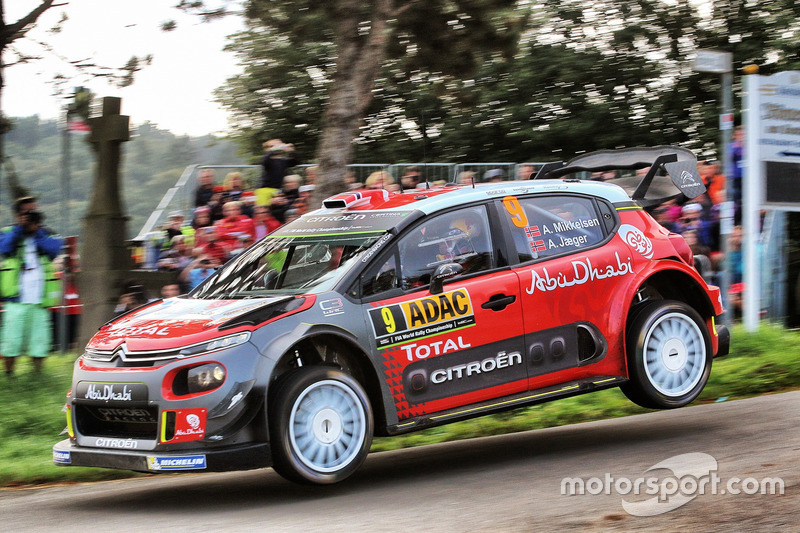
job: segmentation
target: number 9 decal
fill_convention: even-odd
[[[529,225],[528,222],[527,216],[518,199],[514,196],[507,196],[503,198],[503,203],[506,209],[511,216],[511,220],[516,227],[523,228]]]
[[[383,319],[386,326],[387,333],[394,333],[396,330],[396,323],[391,311],[388,307],[381,308],[381,314]]]

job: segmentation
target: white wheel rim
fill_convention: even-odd
[[[704,372],[707,354],[704,337],[699,327],[690,317],[680,313],[668,313],[657,320],[647,333],[644,344],[645,368],[648,379],[655,389],[666,396],[679,397],[691,391],[700,381]]]
[[[307,467],[317,472],[328,473],[340,470],[349,464],[358,456],[365,438],[367,422],[365,412],[358,397],[352,389],[341,382],[333,380],[325,380],[313,384],[303,391],[293,405],[289,422],[289,436],[292,447],[298,459]]]

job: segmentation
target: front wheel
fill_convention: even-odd
[[[694,400],[701,392],[709,378],[711,367],[711,340],[706,324],[695,310],[682,302],[665,300],[648,302],[633,310],[634,316],[629,326],[627,338],[627,360],[630,381],[621,386],[622,391],[635,403],[648,408],[674,408],[683,406]]]
[[[371,444],[373,428],[373,415],[367,395],[359,383],[350,375],[329,367],[303,367],[290,372],[279,381],[275,395],[271,396],[270,422],[274,469],[280,474],[290,480],[303,483],[328,484],[339,482],[351,475],[365,459]]]

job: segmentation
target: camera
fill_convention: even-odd
[[[44,219],[44,215],[41,211],[35,210],[31,210],[26,213],[28,223],[33,224],[41,224]]]

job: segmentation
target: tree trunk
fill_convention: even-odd
[[[312,201],[312,207],[318,207],[324,199],[345,190],[345,175],[353,153],[352,142],[371,100],[375,77],[384,59],[388,36],[388,22],[393,9],[393,0],[373,0],[370,31],[365,34],[362,10],[363,0],[337,0],[336,13],[336,34],[337,54],[336,71],[330,91],[329,101],[323,116],[323,131],[317,151],[317,159],[319,167],[317,184]]]

